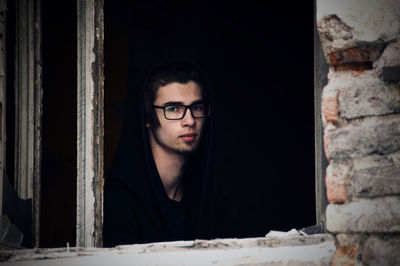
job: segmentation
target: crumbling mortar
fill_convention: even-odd
[[[385,117],[392,115],[400,115],[400,107],[397,111],[397,108],[396,111],[391,113],[382,114],[368,115],[364,115],[351,118],[344,118],[340,117],[340,121],[336,123],[334,123],[340,126],[344,126],[355,121],[360,122],[364,120],[366,118]]]
[[[348,125],[358,125],[370,119],[381,118],[382,118],[383,121],[398,116],[399,120],[400,118],[400,110],[399,112],[387,114],[379,115],[366,115],[362,117],[360,117],[349,119],[342,119],[339,121],[335,123],[329,122],[331,123],[327,123],[327,125],[331,125],[333,127],[329,127],[329,132],[335,131],[344,127]]]

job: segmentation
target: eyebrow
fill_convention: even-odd
[[[163,106],[167,106],[180,105],[184,105],[183,102],[179,102],[169,101],[171,102],[167,102],[163,104]],[[205,101],[204,99],[200,99],[200,100],[193,101],[190,105],[201,103],[204,103]]]

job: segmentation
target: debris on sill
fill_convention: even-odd
[[[294,228],[286,232],[273,230],[269,231],[265,236],[267,238],[282,237],[301,236],[305,236],[317,234],[323,234],[324,232],[324,228],[323,224],[319,224],[307,227],[306,227],[299,230],[294,229]]]

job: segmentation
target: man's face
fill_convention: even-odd
[[[205,118],[194,118],[188,108],[185,115],[181,120],[168,120],[164,117],[164,113],[162,109],[155,109],[157,115],[161,126],[152,130],[156,144],[167,150],[182,154],[186,154],[192,152],[198,147],[202,134]],[[201,89],[196,82],[191,81],[185,84],[174,82],[158,89],[154,105],[159,106],[165,106],[173,103],[185,105],[190,105],[196,102],[203,100]]]

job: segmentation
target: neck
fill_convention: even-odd
[[[150,130],[149,136],[150,138],[150,143],[153,156],[157,169],[166,192],[168,197],[173,200],[180,201],[183,196],[182,185],[181,187],[183,169],[186,159],[184,155],[177,153],[159,145]]]

